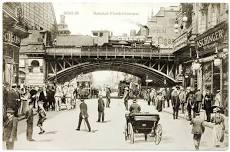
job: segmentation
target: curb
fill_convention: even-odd
[[[209,122],[204,122],[205,127],[211,128],[212,129],[214,125],[215,124],[207,123]],[[161,110],[164,112],[171,114],[174,114],[172,112],[165,110]],[[184,116],[182,116],[178,114],[178,117],[182,118],[187,120],[188,119]],[[225,130],[225,134],[228,134],[228,130]]]

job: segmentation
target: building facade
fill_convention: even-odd
[[[22,7],[22,11],[24,16],[25,21],[28,23],[28,27],[30,35],[26,38],[22,40],[19,58],[20,58],[19,69],[19,81],[21,85],[25,85],[40,86],[44,85],[46,81],[46,66],[44,58],[45,56],[45,48],[52,46],[57,34],[58,34],[55,15],[52,3],[30,2],[26,3],[22,2],[24,3],[20,3]]]
[[[42,2],[22,2],[21,5],[24,18],[28,24],[30,30],[45,30],[52,31],[56,25],[56,19],[53,6],[52,3]]]
[[[4,84],[8,83],[10,86],[15,83],[18,84],[19,74],[19,52],[21,41],[24,38],[28,36],[28,27],[26,23],[24,21],[22,12],[22,8],[20,3],[12,3],[6,2],[8,3],[3,3],[3,54],[3,82]]]
[[[222,3],[191,3],[189,4],[181,4],[180,13],[177,14],[177,18],[175,26],[177,31],[180,35],[173,41],[174,47],[174,53],[176,57],[178,69],[181,69],[179,73],[183,76],[183,81],[182,85],[185,87],[191,87],[195,89],[201,89],[204,95],[208,89],[215,96],[220,89],[220,92],[222,101],[221,105],[227,115],[228,103],[228,4]],[[181,22],[177,20],[181,17]]]

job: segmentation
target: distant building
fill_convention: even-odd
[[[58,29],[58,35],[70,35],[71,32],[69,31],[68,26],[65,22],[65,16],[63,15],[60,16],[61,19],[59,24],[57,25]]]
[[[136,36],[136,30],[130,30],[130,36]]]
[[[167,8],[161,7],[159,11],[156,15],[153,15],[153,12],[147,23],[148,24],[140,26],[140,32],[139,30],[138,35],[141,35],[151,37],[154,45],[159,45],[161,49],[161,51],[165,51],[167,52],[172,51],[173,46],[172,43],[174,39],[179,35],[174,32],[174,26],[176,18],[176,16],[179,10],[179,6],[171,6]]]

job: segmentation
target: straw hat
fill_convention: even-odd
[[[217,112],[221,110],[219,109],[221,108],[217,107],[213,109],[213,112]]]

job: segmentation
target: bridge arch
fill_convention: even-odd
[[[96,71],[109,70],[113,71],[117,71],[126,73],[131,74],[140,78],[145,81],[147,75],[149,79],[154,80],[148,85],[165,86],[171,86],[176,85],[177,81],[164,73],[157,70],[153,68],[146,66],[142,64],[124,61],[99,61],[97,62],[86,62],[71,66],[58,72],[57,73],[57,74],[52,76],[48,78],[48,81],[52,81],[56,80],[61,83],[72,79],[78,75],[82,73],[84,74]]]

